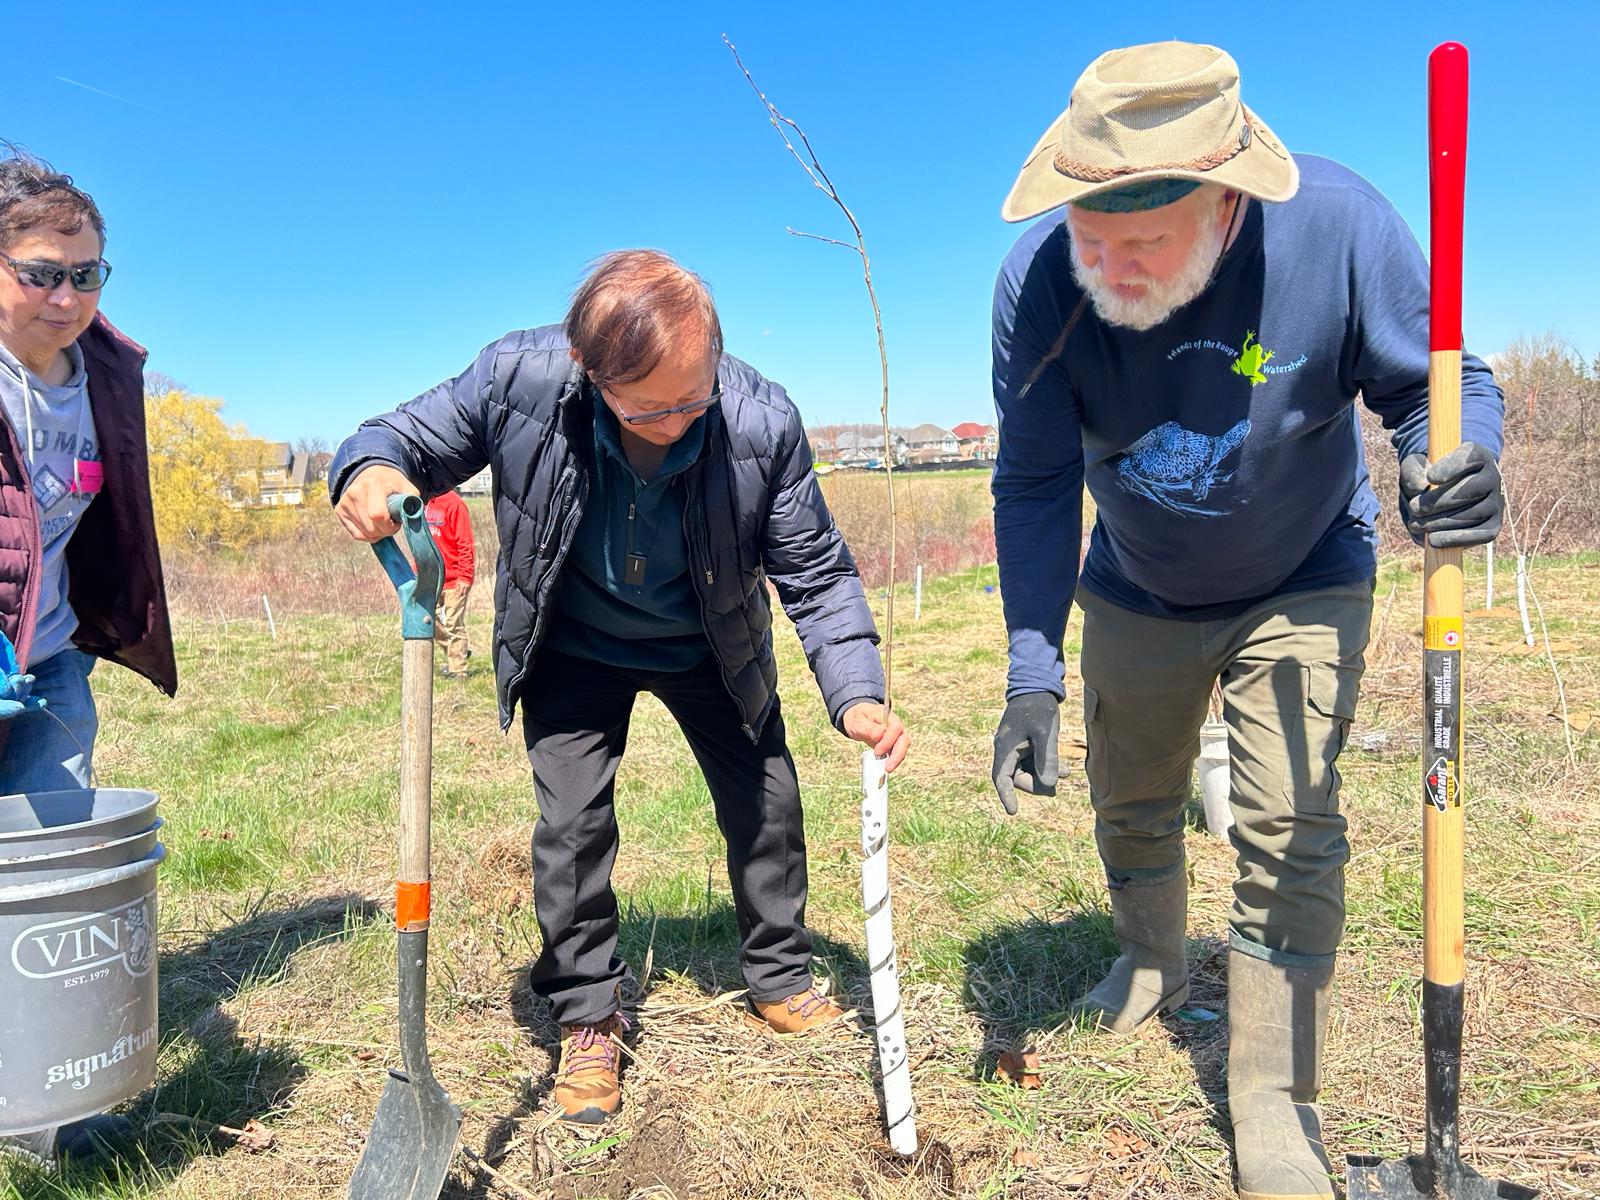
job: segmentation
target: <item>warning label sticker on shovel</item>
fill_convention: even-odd
[[[1462,624],[1459,618],[1428,618],[1425,622],[1425,685],[1424,708],[1426,725],[1425,742],[1424,802],[1440,814],[1462,805],[1459,769],[1461,750],[1461,658]]]
[[[1424,620],[1424,649],[1429,650],[1457,650],[1461,648],[1463,633],[1463,620],[1458,617],[1453,618],[1428,616]]]

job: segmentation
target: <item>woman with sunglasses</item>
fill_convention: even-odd
[[[103,260],[105,224],[92,198],[44,163],[12,150],[0,160],[0,795],[89,787],[98,719],[88,679],[96,659],[107,659],[137,671],[170,695],[176,689],[176,671],[150,496],[142,373],[146,353],[98,313],[99,297],[112,268]],[[39,1157],[90,1155],[110,1136],[132,1133],[122,1118],[102,1118],[0,1141],[0,1150],[30,1150]]]
[[[438,494],[490,464],[499,536],[494,652],[501,724],[508,727],[519,702],[539,807],[533,840],[535,905],[543,946],[530,978],[563,1030],[553,1101],[568,1121],[600,1123],[620,1108],[621,989],[629,970],[617,954],[618,909],[609,878],[619,845],[612,790],[637,693],[652,692],[678,721],[705,776],[727,852],[751,1022],[786,1034],[814,1031],[848,1015],[814,985],[804,913],[807,880],[800,794],[778,699],[767,580],[791,615],[834,724],[897,768],[908,746],[901,721],[885,710],[876,632],[855,565],[817,487],[800,417],[782,389],[723,351],[720,322],[703,281],[661,253],[634,249],[607,255],[576,293],[564,324],[511,334],[488,347],[465,373],[362,427],[338,449],[329,482],[339,517],[353,537],[370,542],[396,532],[386,507],[390,493]]]

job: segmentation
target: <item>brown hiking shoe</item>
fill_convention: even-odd
[[[625,1017],[617,1013],[596,1024],[563,1027],[559,1065],[554,1078],[553,1097],[564,1120],[587,1124],[601,1124],[618,1111],[622,1103],[620,1074],[623,1036],[629,1026]]]
[[[806,1033],[848,1021],[854,1023],[855,1013],[836,1004],[814,984],[810,989],[783,999],[768,1002],[751,1001],[755,1012],[746,1014],[747,1023],[756,1028],[764,1028],[780,1034]]]

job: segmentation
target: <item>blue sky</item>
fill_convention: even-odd
[[[107,314],[151,350],[151,366],[226,402],[225,414],[267,438],[339,437],[460,368],[505,330],[556,321],[589,260],[611,248],[646,244],[667,250],[712,282],[732,351],[786,385],[811,423],[876,419],[878,371],[870,313],[853,255],[785,234],[785,225],[846,237],[842,220],[787,156],[718,38],[726,30],[765,91],[803,126],[865,229],[884,312],[896,422],[988,420],[988,308],[996,266],[1018,233],[997,212],[1024,153],[1064,105],[1076,74],[1102,49],[1171,37],[1216,42],[1240,61],[1245,97],[1293,150],[1334,156],[1378,184],[1426,244],[1425,61],[1437,41],[1461,39],[1473,54],[1464,323],[1469,348],[1492,352],[1519,334],[1555,329],[1591,357],[1600,351],[1600,171],[1593,151],[1600,82],[1592,51],[1600,23],[1594,4],[1308,5],[913,5],[699,6],[692,4],[89,4],[15,7],[6,15],[10,62],[0,133],[74,174],[96,197],[109,221]]]

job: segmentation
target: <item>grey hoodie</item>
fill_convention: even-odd
[[[48,385],[25,366],[0,342],[0,405],[23,450],[25,467],[38,510],[42,551],[38,616],[29,659],[36,664],[71,646],[78,619],[68,600],[68,574],[65,549],[80,518],[95,496],[74,483],[83,472],[74,468],[80,460],[98,464],[101,456],[89,402],[83,356],[75,343],[66,349],[72,364],[71,378],[62,386]]]

